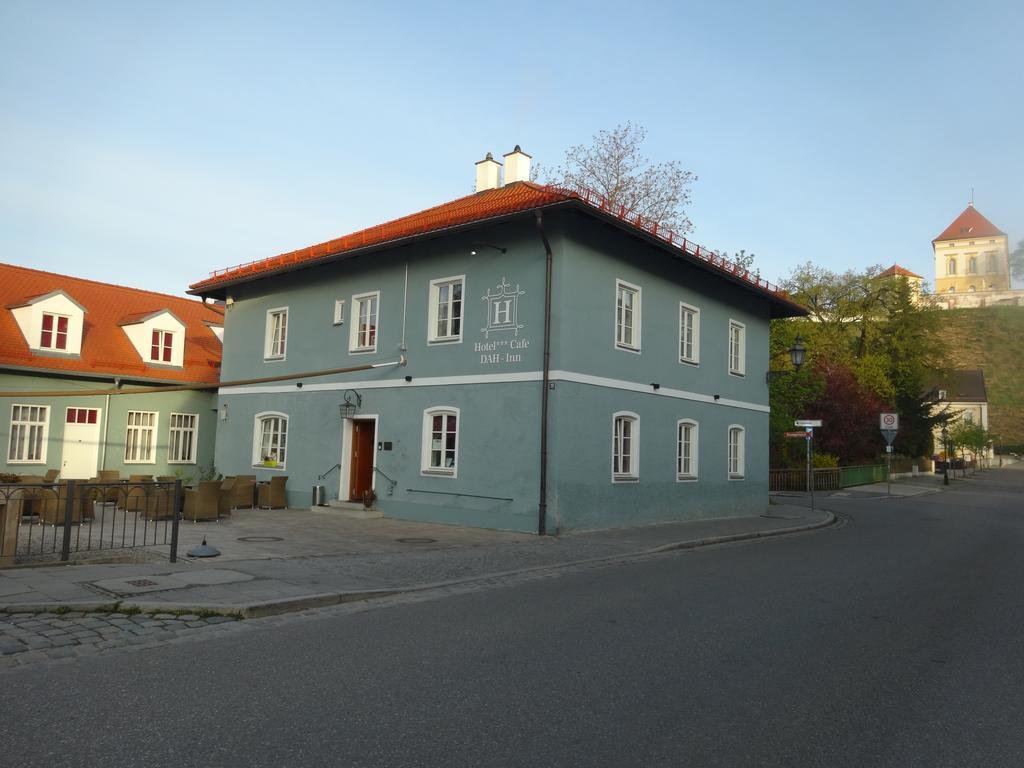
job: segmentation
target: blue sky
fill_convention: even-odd
[[[835,270],[897,262],[933,280],[931,241],[966,206],[973,186],[977,208],[1016,241],[1024,238],[1024,61],[1017,50],[1024,35],[1024,5],[1018,2],[696,3],[284,3],[26,2],[3,0],[0,4],[0,261],[173,293],[220,268],[298,248],[461,196],[473,190],[473,163],[490,150],[498,157],[518,143],[542,164],[556,165],[567,148],[628,119],[647,128],[646,153],[654,160],[677,160],[698,175],[688,213],[696,226],[692,238],[712,248],[753,251],[762,274],[776,281],[807,260]]]

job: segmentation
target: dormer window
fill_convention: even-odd
[[[55,314],[45,313],[42,316],[40,342],[40,347],[44,349],[66,351],[68,339],[69,317]]]
[[[170,363],[172,360],[173,342],[173,333],[168,331],[160,330],[153,330],[152,335],[150,360],[154,362],[161,362]]]

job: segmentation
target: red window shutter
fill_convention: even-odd
[[[57,320],[57,328],[55,348],[65,350],[67,349],[68,317],[59,317]]]
[[[152,331],[151,346],[151,360],[156,361],[160,361],[160,332],[156,330]]]
[[[163,337],[163,362],[171,362],[172,354],[173,334],[171,333],[164,332]]]
[[[53,315],[44,314],[42,320],[42,328],[40,346],[46,348],[50,348],[52,344]]]

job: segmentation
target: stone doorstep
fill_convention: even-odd
[[[332,510],[340,517],[352,519],[372,519],[383,518],[383,512],[374,507],[367,509],[362,503],[337,500],[329,500],[326,505],[326,509]]]

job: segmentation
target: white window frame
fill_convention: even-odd
[[[174,360],[174,342],[175,332],[157,328],[153,328],[150,333],[150,342],[149,346],[150,352],[148,362],[153,362],[165,365],[172,365]],[[158,354],[155,359],[152,353],[153,349],[152,338],[153,333],[158,334],[158,339],[157,350]],[[168,337],[170,341],[170,360],[164,360],[163,357],[164,350],[167,345]]]
[[[466,291],[466,284],[465,275],[459,275],[431,280],[429,285],[428,326],[428,343],[461,343],[463,339],[463,330],[465,325]],[[452,310],[453,301],[451,290],[457,284],[461,289],[461,297],[459,301],[459,333],[438,334],[437,329],[439,318],[440,294],[443,287],[449,287],[449,298],[446,303],[448,331],[452,328],[454,318]]]
[[[453,406],[433,406],[424,410],[421,452],[421,475],[455,478],[458,476],[459,453],[460,449],[460,432],[462,424],[462,419],[460,409]],[[456,421],[455,430],[455,444],[452,450],[454,454],[451,467],[432,465],[433,440],[433,429],[432,424],[434,416],[442,416],[443,434],[447,434],[448,417],[454,417]],[[442,437],[441,460],[443,465],[448,449]]]
[[[699,365],[700,351],[700,311],[698,307],[679,301],[679,362],[692,365]],[[690,332],[690,356],[685,356],[685,340],[684,335],[685,329],[684,320],[687,315],[692,317]]]
[[[334,305],[333,325],[344,325],[345,309],[346,301],[343,299],[336,299]]]
[[[181,413],[171,412],[169,416],[168,464],[196,464],[198,434],[199,426],[199,414],[191,413]],[[175,446],[180,447],[186,438],[188,439],[189,455],[183,458],[174,458]],[[185,418],[192,418],[192,426],[175,425],[175,421]]]
[[[126,417],[126,427],[124,457],[124,464],[155,464],[159,421],[159,411],[128,410]],[[152,416],[154,422],[150,425],[131,424],[133,417]],[[144,453],[138,449],[143,446],[148,449]],[[148,435],[148,445],[142,438]],[[133,432],[138,433],[134,440],[132,436]],[[128,458],[131,454],[135,458]]]
[[[611,479],[613,483],[635,483],[639,481],[640,440],[640,418],[637,413],[626,411],[620,411],[612,414],[612,428]],[[629,471],[618,471],[617,461],[624,455],[629,459]],[[620,422],[631,424],[628,437],[624,437],[624,432],[620,432],[619,427]],[[628,438],[628,453],[623,454],[623,441]]]
[[[69,340],[71,328],[71,317],[63,314],[51,312],[42,312],[40,318],[39,349],[42,350],[63,353],[69,353]],[[43,345],[42,340],[42,334],[44,333],[43,324],[47,316],[53,317],[53,327],[51,331],[50,345]],[[64,333],[65,346],[62,348],[57,346],[58,328],[60,319],[67,320],[67,328]]]
[[[730,424],[727,430],[727,475],[729,480],[743,480],[745,476],[745,429],[742,425]]]
[[[617,349],[635,353],[641,353],[642,309],[642,291],[641,287],[617,278],[615,291],[614,334],[614,344]],[[624,292],[632,293],[633,297],[632,315],[631,317],[632,323],[629,327],[631,332],[631,339],[627,342],[624,338],[625,334],[624,311],[620,305],[620,299]]]
[[[289,307],[278,307],[266,310],[266,318],[264,360],[286,360]],[[282,318],[281,325],[283,329],[275,346],[275,338],[279,317]]]
[[[252,455],[252,466],[274,470],[285,470],[288,450],[289,415],[282,412],[270,411],[266,411],[255,414],[254,419]],[[265,458],[263,452],[263,437],[264,431],[263,422],[273,419],[278,420],[277,431],[277,440],[278,452],[275,466],[269,466],[264,463],[269,457]]]
[[[699,474],[698,460],[699,454],[699,423],[692,419],[682,419],[677,421],[676,434],[676,482],[692,482],[697,481]],[[689,471],[684,471],[683,465],[683,444],[682,435],[684,427],[689,429]]]
[[[350,353],[360,354],[376,352],[380,331],[380,291],[374,291],[352,296],[352,316],[350,332]],[[373,300],[375,307],[373,341],[372,345],[360,344],[360,319],[361,307],[364,302]]]
[[[7,464],[46,464],[50,410],[49,405],[38,405],[14,403],[11,408],[10,425],[7,460]],[[40,409],[42,413],[42,420],[32,420],[25,418],[19,418],[23,415],[21,409]],[[19,458],[30,456],[31,452],[30,448],[33,443],[38,446],[38,456],[34,458]],[[19,439],[15,441],[16,429]]]
[[[743,323],[730,318],[728,329],[728,343],[727,347],[728,361],[728,370],[730,375],[739,376],[745,376],[746,358],[746,325]],[[738,348],[734,355],[734,331],[738,331]],[[734,367],[734,358],[737,364]]]

